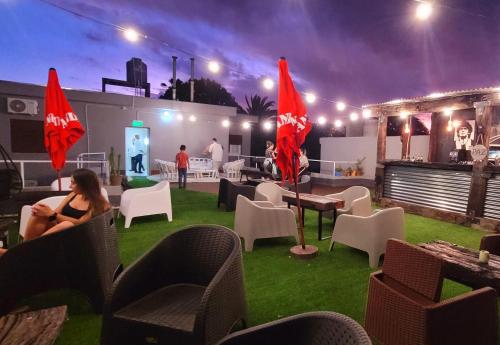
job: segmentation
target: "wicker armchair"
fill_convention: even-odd
[[[121,268],[118,252],[116,231],[111,210],[84,223],[60,232],[24,242],[8,250],[0,259],[0,315],[5,314],[23,298],[54,289],[69,288],[79,290],[89,298],[96,312],[101,312],[105,297],[112,285],[113,280],[120,272]]]
[[[172,344],[179,345],[214,344],[226,335],[237,321],[245,322],[246,310],[240,240],[236,234],[227,228],[215,225],[200,225],[187,227],[165,238],[123,272],[117,280],[105,305],[101,338],[101,344],[105,345],[120,344]]]
[[[498,329],[496,292],[493,288],[487,287],[463,294],[444,301],[440,301],[441,290],[443,281],[443,261],[425,250],[398,240],[388,240],[383,270],[371,274],[365,320],[365,327],[369,335],[386,345],[460,345],[473,344],[492,345],[497,344]]]
[[[238,195],[242,195],[246,197],[251,200],[255,199],[254,198],[256,188],[253,186],[247,185],[240,183],[234,183],[225,178],[221,178],[219,185],[219,192],[218,196],[217,207],[219,208],[222,202],[225,206],[226,211],[234,211],[236,207],[237,197]]]
[[[490,252],[492,254],[500,256],[500,234],[491,234],[482,237],[480,245],[480,250],[486,250]]]
[[[332,312],[310,312],[282,319],[234,333],[223,339],[218,345],[287,345],[291,344],[296,345],[370,345],[372,344],[366,332],[357,322],[346,316]]]

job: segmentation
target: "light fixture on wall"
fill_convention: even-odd
[[[230,123],[231,124],[229,120],[226,119],[222,121],[222,126],[226,128],[230,127]]]
[[[191,115],[189,118],[189,121],[193,122],[197,121],[197,119],[195,115]]]
[[[242,128],[245,129],[250,129],[251,125],[250,122],[246,121],[242,123]]]

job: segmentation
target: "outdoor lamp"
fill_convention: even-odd
[[[359,118],[359,117],[358,113],[354,112],[353,111],[350,115],[350,120],[353,121],[353,122],[358,120]]]
[[[433,10],[432,5],[428,2],[422,2],[417,6],[416,11],[416,18],[423,21],[423,20],[427,20],[431,15]]]
[[[123,31],[124,36],[128,41],[133,42],[137,42],[139,38],[139,33],[135,30],[131,28],[128,28]]]
[[[262,83],[263,87],[267,90],[272,90],[274,87],[274,81],[270,78],[265,78]]]
[[[366,119],[370,118],[372,114],[372,111],[369,109],[363,109],[362,114],[363,118]]]
[[[312,93],[306,93],[305,96],[306,102],[310,104],[314,103],[316,100],[316,95]]]
[[[338,119],[334,121],[334,124],[335,128],[340,128],[342,125],[343,124],[341,120],[339,119]]]
[[[226,119],[222,121],[222,126],[226,128],[228,128],[230,125],[230,121]]]
[[[319,125],[323,125],[326,124],[327,121],[325,117],[324,116],[320,116],[317,121]]]
[[[342,111],[346,109],[346,104],[344,102],[340,101],[338,102],[336,102],[336,108],[338,111]]]
[[[218,73],[220,70],[220,64],[218,62],[214,61],[210,61],[208,64],[208,69],[213,73]]]
[[[192,115],[189,117],[189,119],[191,122],[195,122],[197,120],[196,116]]]
[[[249,129],[251,126],[249,122],[247,121],[246,121],[242,123],[242,128],[245,129]]]
[[[263,126],[265,130],[271,130],[272,128],[272,123],[269,121],[265,121],[267,122],[264,122]]]

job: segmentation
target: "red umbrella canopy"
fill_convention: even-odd
[[[46,89],[45,100],[44,140],[46,149],[52,161],[53,168],[58,171],[64,167],[66,159],[66,152],[85,132],[76,115],[73,111],[62,90],[59,83],[56,69],[52,68],[49,71],[48,81]]]
[[[278,102],[277,135],[277,164],[281,171],[283,180],[287,178],[290,180],[296,175],[299,167],[298,158],[300,155],[300,147],[304,142],[307,135],[311,129],[311,123],[308,121],[306,108],[303,103],[300,95],[296,90],[293,82],[289,74],[287,61],[283,57],[279,61],[279,79]],[[295,153],[296,163],[294,172],[292,161]]]

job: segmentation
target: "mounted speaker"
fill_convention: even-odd
[[[36,100],[16,98],[7,98],[7,109],[8,113],[15,114],[24,114],[33,116],[38,114],[38,103]]]

